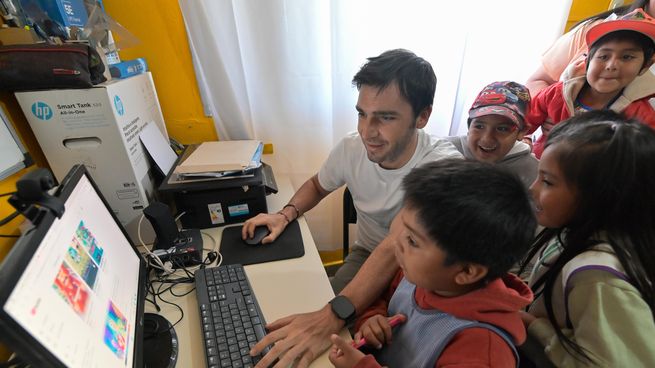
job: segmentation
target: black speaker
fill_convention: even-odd
[[[167,249],[174,246],[174,241],[179,235],[179,231],[174,219],[168,206],[160,202],[154,202],[145,208],[143,212],[146,217],[151,223],[156,235],[156,240],[154,246],[155,249]]]

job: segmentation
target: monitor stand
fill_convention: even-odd
[[[144,338],[144,351],[143,358],[144,366],[148,368],[172,368],[176,365],[178,353],[178,341],[176,333],[170,322],[160,315],[151,313],[144,313],[144,330],[143,334]]]

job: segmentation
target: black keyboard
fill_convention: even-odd
[[[242,265],[238,264],[201,269],[196,271],[195,276],[196,293],[199,306],[207,366],[211,368],[226,367],[253,367],[261,357],[250,357],[249,351],[265,334],[265,321]]]

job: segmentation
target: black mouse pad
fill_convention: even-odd
[[[237,226],[225,228],[222,233],[222,237],[220,247],[220,252],[223,258],[222,264],[240,264],[247,265],[300,257],[304,255],[304,246],[298,222],[294,221],[289,224],[278,238],[272,243],[261,245],[249,245],[244,242],[241,237],[242,226]]]

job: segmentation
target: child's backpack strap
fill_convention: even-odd
[[[619,260],[615,255],[611,247],[607,244],[603,243],[595,246],[591,249],[578,255],[566,264],[562,269],[561,276],[566,318],[566,324],[569,329],[573,327],[569,317],[568,302],[568,298],[571,288],[570,281],[571,277],[579,272],[587,270],[600,270],[612,273],[618,277],[627,281],[629,280]]]

